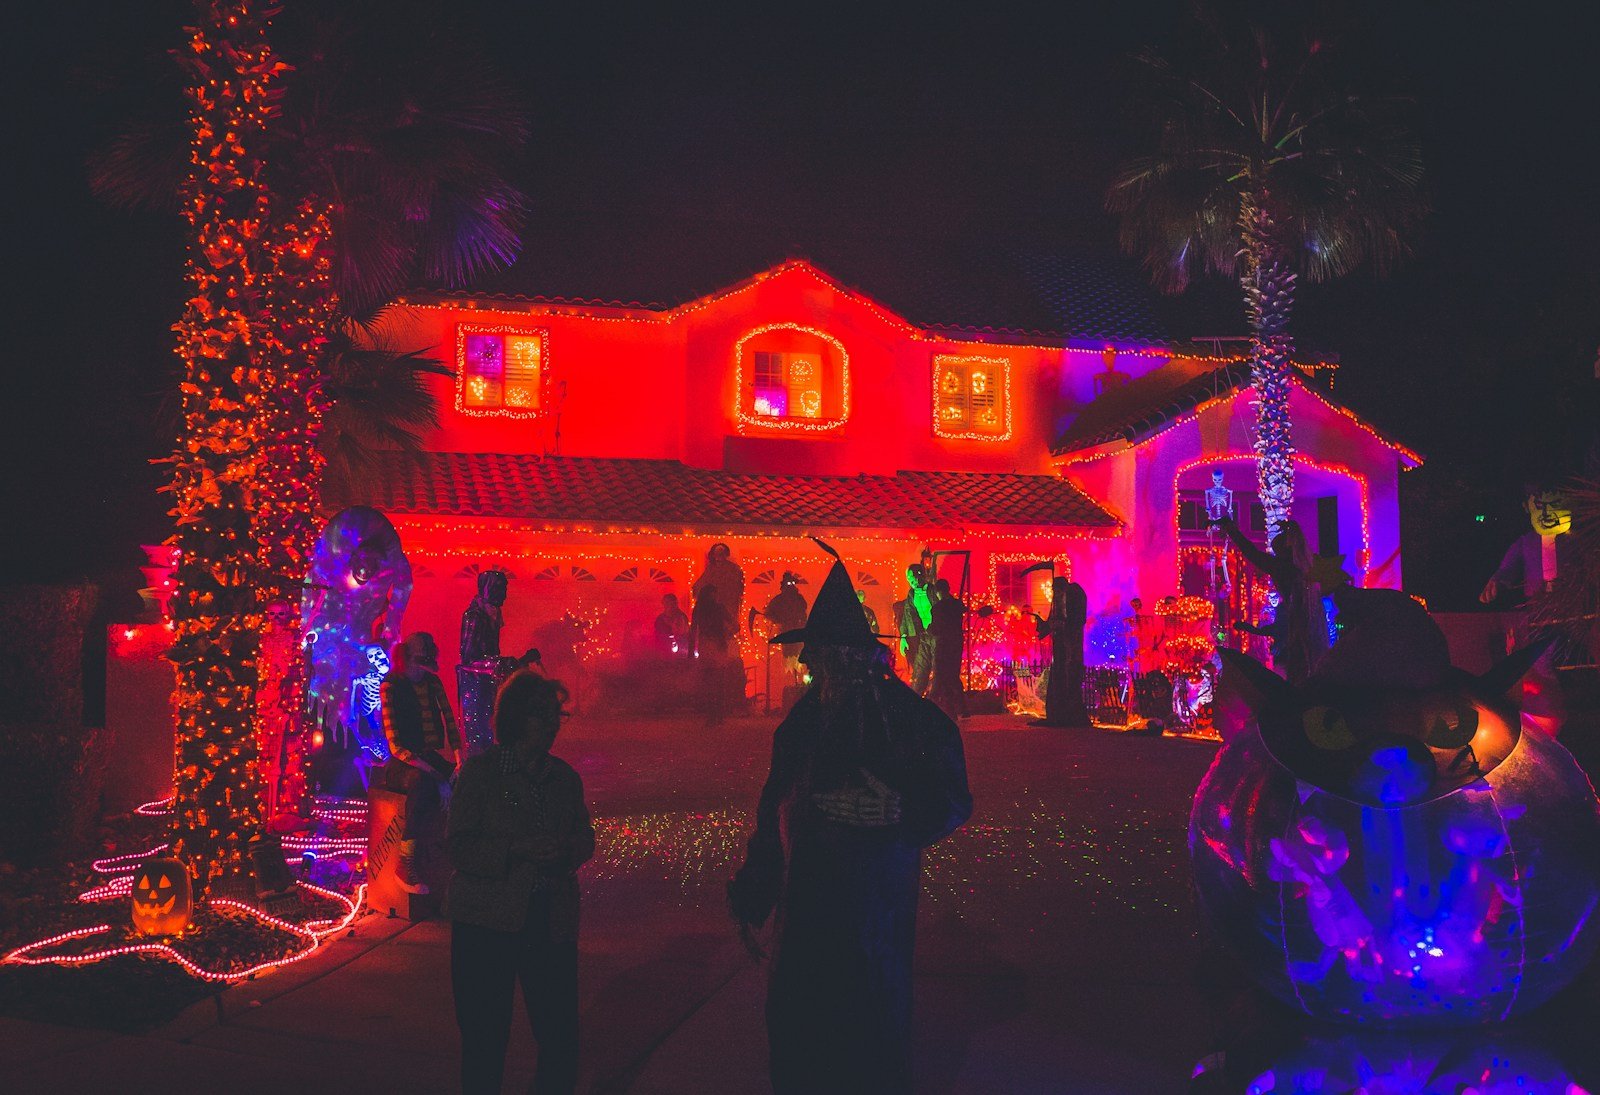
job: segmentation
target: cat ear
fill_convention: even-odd
[[[1519,682],[1554,640],[1554,636],[1548,634],[1535,639],[1516,650],[1476,678],[1472,690],[1485,700],[1501,700],[1511,688]]]
[[[1219,651],[1223,666],[1217,685],[1213,711],[1214,725],[1225,741],[1257,722],[1261,712],[1275,706],[1286,704],[1293,700],[1295,691],[1290,684],[1251,656],[1225,648]]]

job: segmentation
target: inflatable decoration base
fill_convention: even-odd
[[[1352,591],[1339,609],[1347,631],[1305,687],[1292,687],[1246,656],[1229,653],[1224,676],[1225,743],[1198,789],[1191,814],[1190,849],[1200,907],[1211,929],[1242,960],[1259,984],[1289,1005],[1317,1019],[1396,1026],[1446,1026],[1506,1020],[1543,1002],[1577,976],[1600,943],[1600,803],[1572,756],[1548,734],[1518,728],[1516,713],[1502,699],[1538,651],[1516,655],[1480,679],[1449,667],[1442,634],[1415,602],[1389,591]]]

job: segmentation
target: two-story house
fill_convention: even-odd
[[[1080,329],[1043,333],[909,320],[873,295],[847,287],[805,260],[792,260],[717,292],[668,307],[469,293],[412,297],[388,316],[380,335],[388,345],[426,350],[453,365],[454,380],[437,379],[441,422],[420,462],[395,454],[339,503],[369,503],[391,516],[417,577],[404,627],[436,634],[449,681],[461,615],[479,570],[499,566],[513,575],[502,645],[514,654],[566,620],[587,624],[590,658],[603,658],[645,642],[665,591],[684,604],[712,544],[726,543],[747,577],[739,627],[776,592],[783,571],[796,571],[814,591],[830,561],[806,537],[821,536],[841,552],[886,630],[892,630],[890,604],[904,595],[904,569],[927,547],[941,552],[941,572],[973,602],[1046,609],[1049,575],[1022,576],[1032,563],[1049,559],[1087,589],[1093,616],[1090,662],[1112,660],[1130,600],[1194,591],[1199,553],[1216,552],[1194,505],[1216,469],[1244,504],[1255,498],[1248,369],[1236,354]],[[1399,585],[1397,475],[1419,458],[1374,431],[1307,378],[1292,394],[1298,455],[1296,515],[1319,550],[1343,555],[1345,569],[1364,585]],[[766,656],[760,621],[745,643],[752,665]]]

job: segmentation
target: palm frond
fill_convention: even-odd
[[[328,461],[329,474],[347,485],[372,472],[380,453],[397,451],[416,459],[422,451],[426,432],[439,426],[437,402],[428,376],[453,377],[454,370],[423,352],[362,344],[354,336],[359,332],[346,332],[332,339],[325,349],[325,392],[331,403],[324,417],[319,445]]]
[[[1343,84],[1322,39],[1230,25],[1219,16],[1211,19],[1212,38],[1180,62],[1147,55],[1144,115],[1153,151],[1129,161],[1113,178],[1106,196],[1106,208],[1120,218],[1120,245],[1141,261],[1161,290],[1180,291],[1200,272],[1233,274],[1243,242],[1239,217],[1246,201],[1264,205],[1280,233],[1274,244],[1295,269],[1313,282],[1341,276],[1365,264],[1385,274],[1402,260],[1427,210],[1422,154],[1409,124],[1409,103],[1393,97],[1360,95]]]

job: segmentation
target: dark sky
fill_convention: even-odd
[[[534,212],[529,245],[576,246],[586,232],[636,232],[644,254],[669,255],[678,241],[718,240],[732,271],[747,272],[777,250],[876,245],[891,238],[1111,248],[1115,230],[1100,201],[1115,163],[1138,145],[1125,108],[1135,49],[1168,40],[1183,24],[1183,3],[1146,0],[1109,4],[868,6],[557,5],[480,0],[459,5],[464,30],[527,95],[535,127],[526,184]],[[1515,533],[1515,479],[1531,470],[1571,471],[1600,411],[1594,368],[1600,341],[1600,226],[1593,175],[1600,108],[1592,20],[1571,3],[1407,3],[1357,10],[1353,40],[1417,100],[1435,210],[1407,268],[1382,283],[1360,273],[1340,285],[1304,289],[1296,327],[1303,342],[1335,348],[1345,361],[1336,390],[1345,401],[1429,456],[1429,467],[1408,477],[1408,569],[1421,592],[1450,601]],[[88,194],[83,161],[115,125],[125,99],[157,94],[134,61],[180,42],[187,4],[147,0],[132,5],[53,4],[9,35],[7,67],[13,182],[6,237],[13,276],[5,415],[0,582],[124,571],[138,562],[137,544],[165,534],[156,470],[144,463],[167,448],[174,364],[168,329],[182,307],[182,238],[174,215],[108,211]]]

